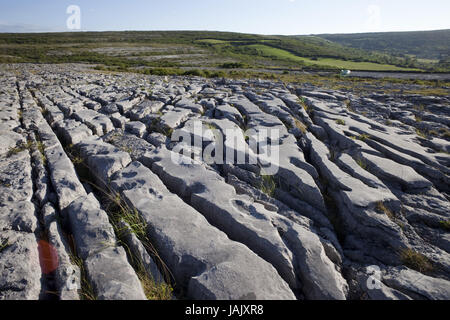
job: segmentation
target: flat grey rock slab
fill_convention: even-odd
[[[104,142],[99,138],[92,138],[78,144],[75,146],[79,151],[82,158],[86,161],[91,173],[95,175],[97,182],[103,185],[107,183],[114,172],[116,172],[128,165],[131,161],[130,155],[127,153],[109,144]]]
[[[168,111],[161,116],[160,120],[160,124],[163,128],[166,127],[174,129],[175,128],[179,126],[183,121],[187,120],[192,113],[192,111],[188,109],[185,109],[180,107],[176,107]]]
[[[450,281],[443,279],[431,277],[407,268],[390,268],[385,272],[383,274],[382,281],[391,287],[412,296],[418,296],[433,300],[448,300],[450,297]]]
[[[140,159],[145,153],[153,151],[156,147],[154,145],[132,134],[125,133],[121,130],[116,130],[102,137],[103,141],[112,145],[122,150],[126,150],[134,161]]]
[[[158,268],[157,264],[154,261],[148,252],[145,245],[143,244],[132,230],[129,224],[122,220],[119,223],[121,237],[133,255],[133,259],[136,259],[135,263],[140,265],[146,272],[149,277],[157,284],[165,284],[165,280]]]
[[[41,269],[40,265],[37,241],[35,235],[30,233],[11,231],[2,231],[0,234],[0,242],[3,246],[0,252],[0,300],[38,300],[41,292]]]
[[[19,201],[30,201],[33,195],[33,188],[31,166],[31,160],[29,152],[26,148],[25,150],[18,153],[8,158],[0,159],[0,203],[4,203],[8,201],[14,202]]]
[[[22,135],[13,131],[7,131],[1,130],[0,133],[0,155],[1,157],[5,156],[6,158],[8,151],[9,151],[13,148],[17,147],[18,144],[26,142]]]
[[[113,130],[114,126],[108,116],[104,115],[93,110],[83,109],[73,114],[72,117],[77,120],[85,124],[97,135],[101,136]]]
[[[74,237],[75,243],[77,250],[77,254],[84,260],[93,253],[97,252],[109,247],[114,247],[116,244],[116,240],[113,227],[109,222],[107,213],[101,209],[98,201],[91,192],[89,195],[80,197],[72,202],[67,208],[67,214],[71,231]]]
[[[63,140],[66,144],[71,145],[76,144],[91,136],[92,136],[92,131],[84,124],[74,120],[69,119],[67,120],[61,120],[54,123],[54,126],[59,136],[61,136]]]
[[[11,230],[32,233],[36,231],[38,227],[37,218],[35,214],[35,208],[34,204],[28,201],[20,201],[16,202],[5,202],[1,203],[0,208],[0,230]]]
[[[191,110],[193,112],[201,114],[203,112],[203,108],[201,105],[197,104],[193,101],[187,98],[183,98],[175,104],[175,107],[179,107],[178,108]]]
[[[126,131],[139,137],[139,138],[143,138],[145,135],[147,131],[146,125],[144,123],[137,121],[130,121],[125,124],[125,131]]]
[[[147,300],[141,284],[135,272],[128,262],[125,250],[121,247],[110,247],[102,250],[89,256],[85,262],[85,265],[88,279],[93,286],[95,292],[98,300]]]
[[[48,242],[52,249],[52,250],[56,251],[56,255],[57,267],[54,274],[57,291],[58,295],[61,300],[78,300],[80,299],[78,291],[81,288],[80,273],[79,267],[72,264],[70,256],[70,249],[66,239],[64,237],[61,227],[57,221],[57,214],[53,206],[49,203],[47,203],[42,210],[43,217],[48,238]]]
[[[225,234],[210,225],[204,217],[194,209],[186,204],[177,196],[169,192],[158,177],[140,163],[134,162],[116,175],[112,183],[139,212],[148,223],[149,227],[149,235],[154,241],[161,256],[177,279],[178,283],[187,288],[188,297],[198,299],[295,299],[294,295],[272,266],[260,258],[243,245],[229,240]]]
[[[134,121],[144,120],[147,116],[153,113],[157,113],[164,105],[164,103],[160,101],[158,101],[144,100],[144,101],[140,103],[141,104],[135,106],[126,113],[131,120]]]
[[[50,178],[54,189],[58,197],[59,210],[64,210],[73,201],[81,196],[86,195],[86,192],[77,175],[73,164],[67,156],[61,145],[58,145],[50,149],[46,148],[44,152],[46,157],[50,174]]]
[[[396,182],[403,186],[407,190],[421,189],[425,189],[431,187],[432,183],[428,180],[422,176],[417,173],[413,168],[395,162],[391,160],[366,153],[362,153],[362,158],[367,162],[368,166],[368,170],[380,178]]]

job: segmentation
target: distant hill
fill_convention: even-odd
[[[286,36],[276,35],[270,36],[225,32],[193,31],[126,31],[122,32],[84,32],[62,33],[0,33],[0,63],[28,62],[35,63],[50,63],[83,62],[119,68],[126,70],[133,68],[193,68],[268,69],[296,69],[337,70],[344,69],[374,71],[410,71],[433,70],[434,66],[429,62],[422,62],[403,57],[397,57],[387,53],[371,51],[341,44],[336,40],[331,41],[323,36]]]
[[[413,55],[419,59],[426,59],[439,60],[446,56],[450,56],[450,29],[445,30],[404,32],[363,33],[351,34],[322,34],[317,36],[345,46],[372,51],[382,52],[397,56],[408,55]]]

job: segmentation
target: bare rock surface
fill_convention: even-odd
[[[175,290],[165,298],[218,299],[349,299],[402,300],[417,299],[446,300],[450,298],[450,170],[449,141],[450,103],[448,96],[430,97],[398,93],[372,94],[320,88],[310,84],[287,84],[265,80],[206,79],[198,77],[163,77],[124,73],[116,74],[93,72],[77,65],[28,65],[0,66],[0,299],[146,299],[154,296],[145,280],[148,275],[158,287],[169,286]],[[268,152],[269,146],[275,146],[273,155]]]

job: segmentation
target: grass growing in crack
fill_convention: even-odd
[[[172,294],[173,288],[169,284],[163,283],[156,283],[148,274],[143,265],[141,258],[132,254],[126,245],[124,239],[125,231],[121,225],[121,221],[126,222],[130,229],[129,229],[141,242],[148,253],[152,256],[156,258],[160,265],[166,279],[172,279],[170,272],[152,245],[147,235],[147,223],[142,218],[135,208],[131,208],[121,197],[119,193],[113,191],[108,188],[104,189],[90,180],[92,178],[90,170],[86,164],[76,151],[73,146],[67,146],[66,152],[72,161],[76,161],[76,169],[78,174],[81,174],[80,179],[88,184],[100,194],[104,208],[108,215],[111,224],[119,241],[125,249],[130,262],[134,269],[141,283],[147,298],[152,299],[168,300],[172,299]],[[89,300],[95,300],[96,298],[93,290],[86,278],[83,262],[74,255],[73,261],[80,269],[82,276],[82,287],[81,294],[84,299]]]
[[[306,134],[307,130],[307,126],[301,121],[297,119],[294,119],[295,125],[303,134]]]
[[[450,231],[450,220],[442,220],[444,221],[440,221],[439,223],[442,229],[449,231]]]
[[[264,193],[271,197],[273,197],[275,193],[276,187],[277,189],[277,183],[276,179],[274,175],[261,175],[261,181],[259,187],[260,190]]]
[[[428,258],[421,254],[413,250],[414,249],[403,249],[400,253],[400,257],[404,265],[410,268],[423,273],[424,272],[429,272],[433,270],[433,267],[430,260]]]
[[[72,264],[78,267],[80,271],[80,280],[81,288],[78,289],[78,293],[82,301],[83,300],[97,300],[97,297],[94,290],[92,285],[88,280],[87,275],[84,264],[82,259],[80,258],[75,254],[70,254],[69,256]]]
[[[386,206],[382,201],[378,201],[376,205],[376,210],[385,214],[389,217],[389,219],[393,221],[396,220],[396,217],[394,213],[388,208]]]
[[[167,128],[161,129],[160,133],[161,133],[167,137],[170,138],[172,135],[174,130],[173,128],[165,127]]]
[[[362,169],[366,170],[367,168],[367,163],[360,157],[359,156],[356,160],[356,162]]]
[[[160,133],[164,135],[169,138],[172,136],[174,129],[169,127],[163,127],[161,124],[161,119],[159,118],[154,118],[151,122],[150,127],[152,130]]]
[[[7,153],[7,157],[10,157],[19,153],[26,150],[30,150],[31,146],[32,148],[33,142],[29,140],[25,143],[20,143],[19,146],[13,147],[10,148]]]
[[[336,160],[339,154],[339,152],[335,147],[334,149],[333,147],[329,149],[329,155],[328,159],[333,162]]]
[[[46,118],[49,114],[49,110],[47,108],[43,107],[41,110],[41,112],[44,118]]]
[[[83,170],[87,168],[86,167],[82,167],[82,165],[85,165],[83,159],[76,150],[75,150],[73,145],[68,145],[65,149],[67,155],[76,168],[82,168]]]
[[[41,157],[41,159],[44,165],[46,164],[47,160],[47,159],[44,152],[45,152],[45,145],[41,142],[43,141],[38,140],[36,144],[36,145]]]
[[[165,283],[158,283],[151,277],[150,277],[143,264],[141,260],[139,263],[139,267],[135,266],[136,273],[141,283],[144,292],[148,300],[172,300],[173,288],[169,285]]]
[[[173,288],[169,285],[163,282],[156,282],[154,278],[150,276],[145,267],[143,262],[141,258],[133,254],[127,245],[121,240],[119,240],[125,249],[131,264],[137,275],[147,299],[150,300],[171,300],[172,298]],[[124,229],[120,232],[126,232]]]
[[[344,125],[347,123],[342,119],[338,119],[334,122],[336,122],[336,124],[340,125]]]
[[[169,280],[172,276],[152,245],[147,235],[147,223],[138,212],[136,208],[131,208],[122,198],[118,192],[107,191],[103,193],[105,208],[109,215],[111,223],[119,240],[127,250],[128,255],[135,271],[141,283],[147,298],[150,300],[171,300],[173,289],[170,284],[162,283],[157,283],[148,273],[145,268],[141,257],[133,255],[125,243],[124,238],[128,232],[133,233],[140,241],[148,252],[159,259],[157,260],[162,264],[162,268],[165,272],[165,278]],[[126,227],[122,227],[122,221],[129,225]]]
[[[343,102],[346,107],[348,111],[355,113],[356,112],[354,108],[351,105],[351,101],[348,99],[347,99]]]
[[[130,147],[128,146],[124,146],[120,147],[121,150],[130,154],[133,153],[134,150]]]
[[[369,139],[370,139],[370,135],[368,134],[360,134],[357,138],[359,139],[357,140],[365,141]]]
[[[311,112],[312,110],[306,103],[306,99],[305,101],[304,97],[300,97],[297,102],[299,103],[297,104],[300,104],[307,113]]]
[[[421,137],[425,139],[429,138],[427,137],[429,136],[425,133],[427,132],[422,131],[419,129],[415,129],[416,134]]]
[[[450,130],[446,128],[441,128],[438,130],[441,135],[441,138],[446,139],[450,139]]]
[[[9,242],[9,239],[3,239],[0,243],[0,253],[5,250],[5,249],[11,245]]]
[[[77,173],[81,174],[80,179],[89,184],[100,195],[103,207],[107,213],[111,224],[119,241],[126,250],[128,258],[141,282],[143,288],[147,298],[152,299],[170,300],[172,297],[173,288],[170,283],[173,276],[158,254],[147,235],[147,231],[148,227],[146,222],[135,208],[130,207],[120,194],[111,189],[104,183],[100,186],[91,181],[92,177],[97,176],[91,172],[85,162],[81,161],[76,167]],[[149,254],[153,257],[155,262],[158,264],[167,283],[158,283],[147,273],[140,257],[133,255],[125,244],[125,231],[122,226],[122,221],[128,224],[130,230],[139,240]],[[79,157],[73,146],[69,146],[67,152],[71,159]]]

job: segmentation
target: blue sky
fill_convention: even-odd
[[[450,0],[444,0],[280,0],[130,0],[126,1],[106,0],[52,0],[0,0],[0,32],[59,31],[68,31],[66,23],[69,16],[66,12],[68,5],[79,5],[81,12],[81,30],[90,31],[121,30],[211,30],[266,34],[298,34],[343,33],[450,29]]]

